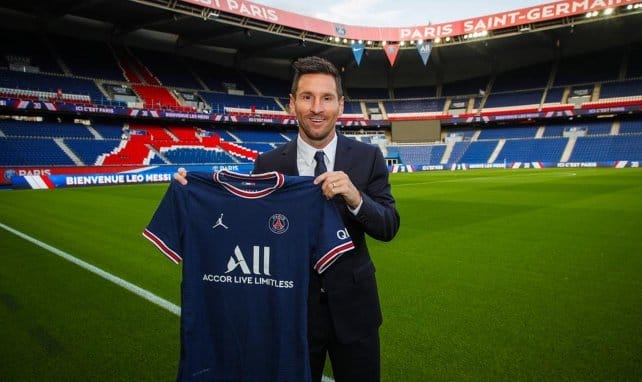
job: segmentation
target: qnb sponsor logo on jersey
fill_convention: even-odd
[[[204,274],[202,280],[206,282],[252,285],[259,287],[294,288],[294,281],[273,278],[270,269],[270,247],[266,246],[261,247],[257,245],[252,246],[252,267],[251,269],[240,247],[238,245],[234,248],[234,252],[230,257],[227,262],[225,273],[217,275],[213,274]]]
[[[341,240],[345,240],[349,238],[350,238],[350,236],[347,229],[341,229],[337,231],[337,238]]]

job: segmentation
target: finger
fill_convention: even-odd
[[[330,177],[330,172],[326,172],[316,177],[313,182],[316,185],[325,182],[329,175]]]
[[[188,182],[186,177],[186,173],[182,175],[180,172],[176,172],[178,173],[174,173],[173,178],[181,184],[183,185],[187,185]]]

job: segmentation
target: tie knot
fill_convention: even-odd
[[[324,152],[322,151],[317,151],[314,156],[316,163],[315,169],[314,173],[315,177],[327,171],[327,168],[325,164],[324,156]]]

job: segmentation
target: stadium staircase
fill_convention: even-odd
[[[180,111],[194,111],[194,108],[181,105],[178,99],[165,87],[160,82],[149,70],[148,68],[132,55],[124,48],[115,48],[115,55],[126,79],[131,83],[131,87],[143,102],[145,108],[156,109],[167,108]]]
[[[65,152],[74,163],[77,166],[81,166],[85,165],[81,159],[64,143],[64,139],[62,138],[55,138],[54,141],[60,148],[63,152]]]
[[[577,138],[576,136],[572,136],[571,138],[570,136],[567,144],[562,154],[562,156],[560,160],[562,162],[568,162],[575,146],[576,140],[577,142]]]
[[[488,160],[488,163],[492,163],[495,162],[506,142],[506,139],[500,139],[497,145],[491,154],[491,155]]]
[[[452,154],[455,143],[456,142],[451,142],[446,145],[446,148],[442,157],[439,163],[441,164],[445,164],[449,162],[450,157]]]
[[[130,62],[129,56],[124,48],[114,48],[114,55],[118,64],[123,72],[123,76],[131,83],[143,83],[139,75],[133,66]]]
[[[168,89],[160,86],[154,86],[138,84],[132,84],[132,88],[144,102],[144,107],[151,109],[168,108],[178,110],[193,111],[193,108],[180,105],[177,99],[170,93]]]

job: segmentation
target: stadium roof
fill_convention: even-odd
[[[356,73],[357,65],[349,45],[328,40],[327,36],[230,13],[218,12],[180,0],[64,0],[54,1],[28,0],[5,0],[0,7],[0,14],[5,28],[14,30],[27,29],[147,48],[208,60],[221,65],[283,78],[289,77],[289,67],[293,58],[309,55],[320,55],[329,58],[348,73]],[[551,61],[557,55],[573,55],[620,46],[642,44],[639,27],[642,23],[642,8],[631,12],[617,12],[610,16],[588,19],[583,16],[559,18],[517,28],[497,29],[485,38],[468,40],[459,35],[448,45],[435,45],[427,69],[423,64],[416,50],[411,47],[400,52],[392,69],[382,47],[368,49],[359,66],[354,82],[371,82],[373,78],[392,76],[409,77],[397,83],[412,81],[412,75],[421,74],[427,82],[459,80],[522,66]],[[383,78],[384,86],[390,82]]]

